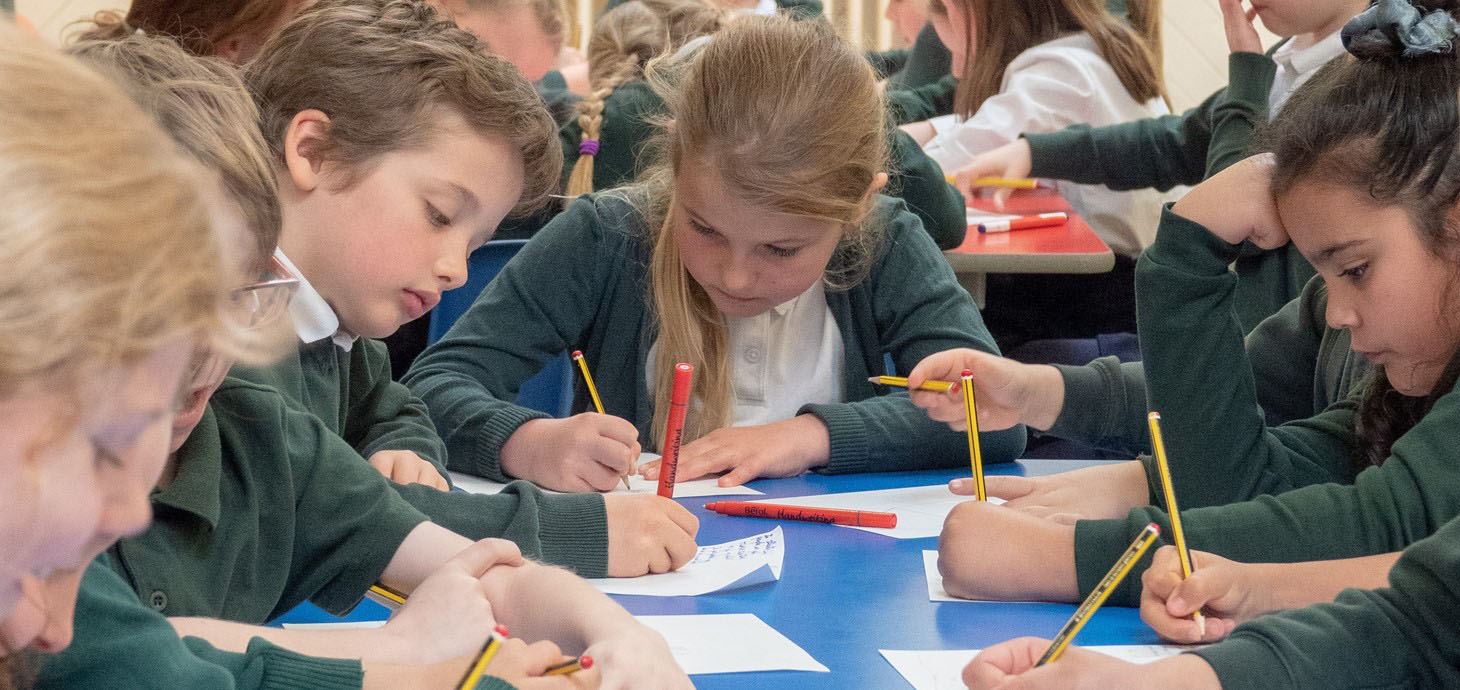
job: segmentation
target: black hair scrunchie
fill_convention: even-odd
[[[1341,40],[1346,50],[1358,58],[1409,58],[1448,53],[1454,51],[1454,41],[1460,33],[1460,24],[1448,12],[1438,10],[1425,14],[1405,0],[1380,0],[1348,22],[1341,31]]]

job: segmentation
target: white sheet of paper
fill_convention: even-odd
[[[972,207],[968,207],[966,211],[967,222],[971,225],[973,224],[1003,220],[1013,220],[1022,217],[1018,215],[1000,214],[995,212],[991,212]]]
[[[1040,603],[1038,602],[994,602],[956,598],[948,594],[943,587],[943,579],[937,568],[938,551],[933,550],[923,550],[922,555],[930,602],[990,603]]]
[[[878,650],[915,690],[966,690],[961,675],[963,669],[981,650]],[[1083,647],[1088,650],[1103,653],[1133,663],[1148,663],[1186,651],[1188,647],[1159,645],[1115,645]]]
[[[925,538],[938,536],[948,512],[957,504],[974,499],[970,497],[952,494],[945,485],[928,486],[786,498],[769,499],[758,502],[810,507],[832,508],[896,513],[898,520],[896,528],[880,528],[838,525],[901,539]],[[990,503],[1002,504],[1004,499],[990,497]]]
[[[601,591],[610,594],[653,596],[692,596],[740,588],[780,579],[785,553],[783,529],[778,526],[771,531],[743,539],[710,546],[701,546],[693,559],[679,570],[667,573],[645,575],[633,578],[612,578],[588,579],[589,583]]]
[[[342,622],[300,623],[283,623],[281,627],[285,629],[302,630],[336,630],[359,629],[373,629],[383,627],[386,621],[347,621]]]
[[[763,492],[743,486],[725,487],[718,486],[716,477],[676,483],[674,494],[675,498],[687,498],[726,495],[763,495]],[[453,485],[467,492],[479,494],[497,494],[507,485],[458,472],[449,472]],[[608,494],[656,494],[658,489],[658,481],[646,479],[637,475],[631,475],[629,479],[630,488],[626,490],[620,483]],[[639,459],[640,464],[659,459],[659,455],[651,453],[642,453]],[[559,493],[549,490],[543,490],[548,493]]]
[[[818,662],[799,646],[753,614],[707,614],[695,615],[637,616],[639,622],[659,632],[667,641],[675,659],[687,674],[692,675],[783,670],[829,672],[828,668]]]

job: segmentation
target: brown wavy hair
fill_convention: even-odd
[[[1456,275],[1447,294],[1436,296],[1446,304],[1459,304],[1451,293],[1460,288],[1460,146],[1460,62],[1453,53],[1405,58],[1397,56],[1342,57],[1327,64],[1292,95],[1281,115],[1262,130],[1258,147],[1274,153],[1273,194],[1283,195],[1301,181],[1321,181],[1359,190],[1377,205],[1402,207],[1432,255],[1456,265]],[[1393,443],[1422,419],[1439,399],[1454,387],[1460,374],[1460,357],[1453,357],[1430,393],[1421,397],[1405,396],[1394,389],[1379,366],[1367,380],[1356,423],[1355,470],[1380,465],[1390,456]],[[1456,12],[1454,0],[1415,2],[1418,7]],[[1460,333],[1459,317],[1450,326]]]
[[[300,4],[300,0],[133,0],[125,15],[109,10],[98,13],[91,27],[83,33],[83,38],[114,39],[139,30],[147,34],[172,37],[192,54],[213,56],[218,42],[231,35],[246,33],[262,36],[286,18],[287,14]]]

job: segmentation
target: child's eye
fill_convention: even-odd
[[[701,224],[692,219],[688,219],[688,223],[693,230],[700,234],[707,236],[712,236],[716,234],[716,231]]]
[[[787,258],[795,256],[798,252],[800,248],[785,248],[772,245],[766,245],[767,249],[774,255],[778,257]]]
[[[103,465],[118,469],[123,467],[123,463],[120,457],[103,445],[92,442],[94,460],[94,464],[99,467]]]
[[[1369,266],[1368,262],[1343,270],[1339,275],[1353,280],[1357,280],[1363,277]]]
[[[451,219],[437,209],[430,203],[426,201],[425,205],[428,221],[435,227],[444,227],[451,225]]]

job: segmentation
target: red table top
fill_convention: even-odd
[[[1088,224],[1074,213],[1069,203],[1053,189],[1042,188],[1033,190],[1017,190],[1009,199],[1003,212],[995,209],[992,198],[974,200],[972,206],[984,211],[1020,215],[1062,211],[1069,215],[1069,221],[1065,225],[998,233],[979,233],[974,225],[970,225],[964,243],[949,252],[966,254],[1110,254],[1110,249],[1094,232]]]

